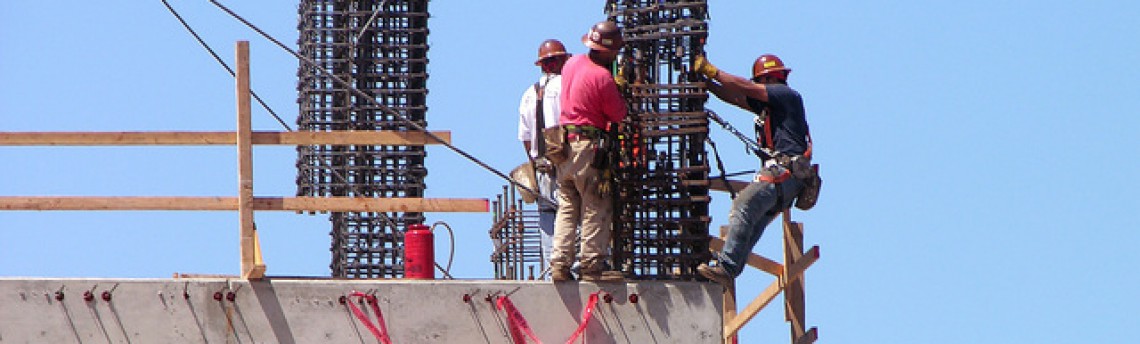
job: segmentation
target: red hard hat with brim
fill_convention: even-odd
[[[589,32],[582,37],[583,44],[593,50],[597,50],[607,52],[611,52],[619,50],[624,44],[620,28],[615,23],[608,21],[603,21],[592,26]]]
[[[535,62],[535,65],[540,65],[542,61],[548,58],[567,55],[568,54],[563,44],[559,41],[555,39],[549,39],[540,44],[538,52],[538,58]]]

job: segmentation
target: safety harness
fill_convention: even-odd
[[[768,109],[764,109],[761,114],[755,117],[755,128],[758,137],[762,137],[763,141],[758,143],[763,147],[771,150],[775,150],[775,145],[772,131],[771,118]],[[786,180],[791,173],[792,168],[791,163],[792,157],[777,151],[776,155],[771,158],[775,159],[777,164],[785,167],[785,172],[777,176],[763,176],[758,180],[769,182],[778,183]],[[801,155],[809,160],[812,156],[812,141],[809,128],[805,133],[807,145],[806,151]]]

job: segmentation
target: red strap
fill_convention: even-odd
[[[567,341],[567,344],[571,344],[579,337],[583,334],[589,323],[592,317],[593,313],[598,301],[598,297],[601,291],[590,294],[588,299],[587,306],[582,312],[579,326]],[[585,344],[585,336],[581,339]]]
[[[809,130],[806,134],[807,142],[808,147],[803,155],[808,158],[810,159],[812,156],[812,148],[813,146],[810,132]]]
[[[761,174],[758,179],[763,182],[767,182],[769,183],[776,184],[781,183],[787,180],[791,175],[790,171],[784,169],[783,173],[777,176],[772,176]]]
[[[354,300],[348,300],[347,303],[355,315],[374,335],[382,344],[392,344],[388,334],[382,314],[375,296],[358,291],[354,291],[348,296],[353,297],[360,297],[366,300],[370,305],[373,311],[376,315],[379,327],[372,323],[366,314],[359,308],[355,304]]]
[[[765,138],[767,145],[765,146],[771,149],[775,149],[772,133],[771,126],[772,116],[768,115],[764,122],[764,126]]]
[[[507,296],[499,296],[496,303],[498,309],[503,310],[507,313],[508,321],[510,324],[510,331],[512,338],[514,344],[526,344],[526,338],[522,335],[524,334],[532,339],[537,343],[542,344],[542,343],[533,332],[522,315],[513,304]]]
[[[772,118],[769,114],[764,121],[764,131],[765,139],[768,145],[761,144],[761,146],[764,146],[770,149],[775,149],[770,123]],[[812,151],[813,146],[810,131],[806,132],[807,147],[803,155],[808,158],[812,158]]]

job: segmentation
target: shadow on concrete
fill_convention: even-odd
[[[295,344],[296,342],[290,329],[290,326],[281,306],[275,290],[271,281],[265,280],[260,281],[250,281],[249,285],[269,323],[275,338],[275,343],[290,344]]]

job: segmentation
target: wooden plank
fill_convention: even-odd
[[[812,328],[808,330],[805,334],[797,339],[792,343],[796,344],[809,344],[813,343],[818,340],[818,332],[816,327],[812,327]]]
[[[819,246],[813,246],[812,248],[805,252],[800,259],[790,264],[788,270],[788,275],[784,275],[784,279],[789,283],[802,279],[804,271],[817,261],[820,257]]]
[[[773,300],[781,291],[779,280],[773,282],[764,290],[738,314],[736,318],[726,322],[724,326],[724,338],[727,339],[736,335],[740,328],[741,328]]]
[[[117,211],[121,210],[142,211],[238,211],[238,201],[236,197],[108,197],[86,196],[35,196],[31,197],[11,196],[0,196],[0,210],[18,211],[71,210],[94,211]],[[255,197],[252,203],[253,209],[257,211],[326,211],[349,212],[488,212],[489,204],[488,199],[436,199],[414,198],[362,198],[340,197]]]
[[[236,133],[238,168],[238,196],[237,200],[239,221],[239,243],[241,272],[244,279],[261,279],[264,275],[264,266],[258,269],[257,257],[259,250],[254,226],[253,189],[252,138],[251,109],[250,78],[249,41],[237,41],[236,46],[236,94],[237,128]]]
[[[806,330],[804,322],[806,318],[805,311],[804,278],[800,277],[784,286],[785,318],[790,324],[790,336],[793,341],[803,336]],[[801,224],[790,220],[790,210],[785,210],[783,214],[784,250],[784,261],[793,264],[800,261],[803,254],[803,233]],[[785,265],[785,277],[791,272],[792,266]]]
[[[156,145],[236,145],[235,132],[223,131],[207,131],[197,132],[169,131],[139,132],[127,131],[125,132],[0,132],[0,146],[123,146]],[[376,131],[286,132],[252,131],[252,144],[257,145],[406,145],[410,146],[434,144],[440,143],[423,132]],[[430,133],[451,144],[451,131],[431,131]]]
[[[754,253],[750,253],[745,264],[778,277],[784,274],[784,268],[782,264]],[[710,250],[714,252],[722,250],[724,245],[724,240],[720,239],[721,238],[710,237]]]
[[[722,295],[723,308],[722,323],[728,323],[737,316],[737,300],[735,279],[731,279],[727,285],[724,285],[724,291]],[[725,344],[737,344],[738,340],[737,336],[733,335],[725,338],[723,342]],[[720,228],[719,239],[722,240],[728,235],[728,226],[721,226]]]
[[[314,145],[404,145],[413,146],[418,145],[441,144],[437,140],[422,132],[374,131],[340,131],[336,132],[273,132],[255,133],[254,144]],[[434,135],[446,143],[451,144],[451,131],[429,131]]]
[[[0,210],[32,210],[36,211],[51,210],[105,210],[109,211],[120,210],[160,210],[183,211],[230,211],[237,210],[237,197],[108,197],[86,196],[35,196],[29,197],[7,196],[0,198]]]
[[[282,198],[260,197],[255,199],[255,209],[260,210],[324,211],[343,212],[489,212],[489,203],[487,199],[436,199],[414,198],[360,198],[338,197],[304,197]]]
[[[709,179],[709,189],[716,191],[729,192],[723,179]],[[727,185],[731,185],[735,192],[739,192],[751,183],[737,180],[729,180]]]
[[[254,271],[260,270],[262,272],[257,276],[264,276],[265,266],[260,245],[260,240],[255,227],[254,236]]]
[[[175,279],[195,279],[202,278],[217,279],[221,278],[234,279],[241,277],[236,275],[222,274],[212,274],[190,273],[182,273],[174,272],[172,278]]]
[[[771,284],[731,321],[725,323],[724,332],[725,339],[735,334],[761,310],[769,304],[781,291],[783,286],[796,281],[802,276],[803,272],[818,260],[819,256],[819,247],[815,246],[804,254],[802,259],[790,264],[789,271],[785,278],[775,281]]]

